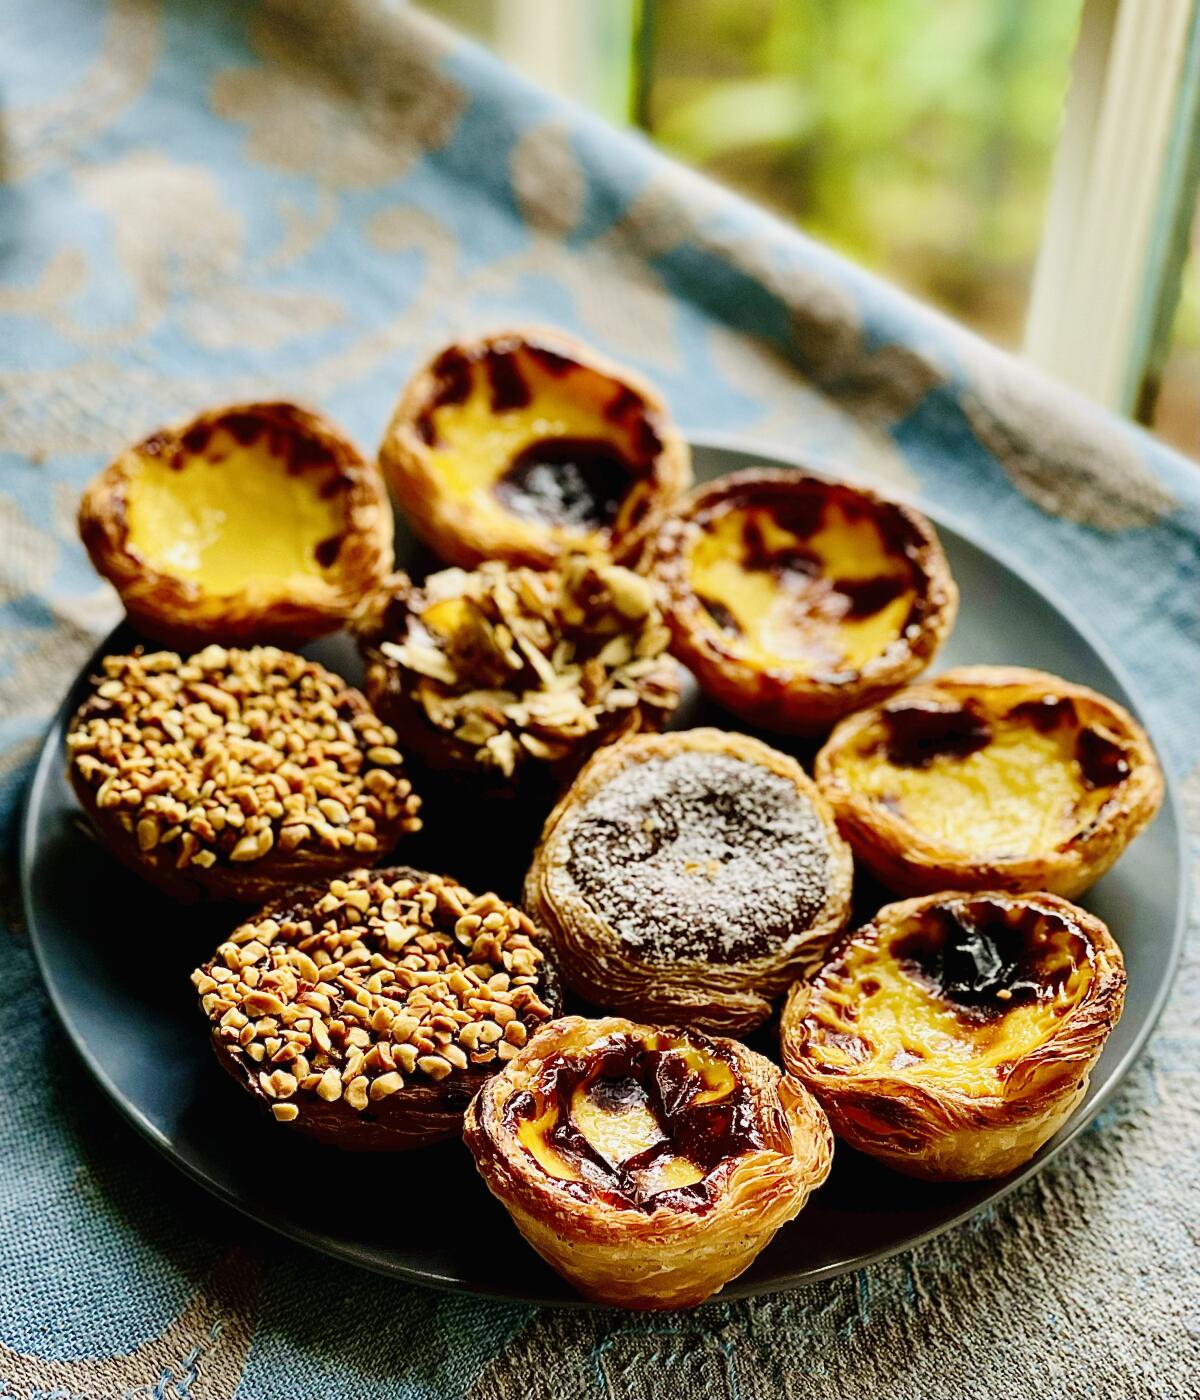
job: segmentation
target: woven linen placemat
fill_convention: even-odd
[[[118,610],[74,538],[79,487],[119,447],[166,420],[250,393],[313,400],[367,445],[377,443],[398,387],[419,356],[457,331],[519,320],[562,324],[654,379],[689,432],[731,432],[913,493],[962,518],[1096,624],[1136,679],[1200,832],[1200,479],[1195,468],[739,200],[544,95],[410,10],[376,0],[180,0],[11,0],[0,12],[0,797],[5,823],[0,1040],[0,1397],[471,1397],[475,1400],[892,1397],[1195,1396],[1200,1372],[1200,1035],[1196,938],[1149,1051],[1094,1125],[1049,1168],[991,1212],[913,1252],[818,1287],[666,1317],[540,1310],[424,1291],[369,1276],[268,1237],[191,1186],[118,1120],[71,1054],[47,1007],[21,927],[12,857],[15,815],[29,761],[59,695]],[[119,913],[97,906],[97,938],[119,930]],[[432,1193],[412,1208],[452,1211]]]

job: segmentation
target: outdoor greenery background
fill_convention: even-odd
[[[637,123],[666,150],[795,221],[810,233],[942,308],[1007,348],[1019,347],[1082,0],[612,0],[641,16],[634,58],[605,36],[587,56],[588,73],[570,94]],[[1177,447],[1200,457],[1200,255],[1192,251],[1153,428]],[[425,0],[451,20],[480,33],[478,0]]]

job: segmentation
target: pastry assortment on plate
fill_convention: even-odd
[[[219,1061],[277,1120],[345,1149],[377,1150],[413,1148],[458,1134],[470,1098],[557,1010],[557,984],[537,931],[524,913],[491,894],[477,896],[450,879],[405,868],[354,871],[319,886],[296,889],[241,924],[192,977]]]
[[[624,1307],[656,1309],[696,1305],[744,1270],[822,1183],[830,1168],[832,1141],[826,1117],[809,1093],[766,1058],[736,1041],[615,1018],[566,1017],[543,1028],[481,1091],[468,1109],[465,1138],[484,1180],[532,1246],[587,1298]]]
[[[566,986],[588,1002],[640,1019],[744,1035],[762,1023],[794,979],[819,964],[848,917],[852,859],[824,800],[796,760],[749,736],[704,728],[643,737],[599,750],[549,817],[526,881],[525,906],[551,934]]]
[[[841,1138],[904,1173],[941,1180],[999,1177],[1022,1165],[1062,1125],[1081,1099],[1106,1039],[1121,1014],[1126,979],[1122,954],[1102,921],[1053,894],[943,893],[885,906],[871,922],[850,934],[816,975],[795,985],[781,1021],[784,1063],[818,1098]]]
[[[597,746],[643,729],[658,730],[669,720],[680,695],[679,667],[666,652],[669,638],[650,583],[631,571],[588,555],[569,555],[555,568],[542,571],[490,562],[471,572],[453,568],[433,573],[420,586],[398,573],[365,600],[354,625],[368,663],[366,689],[377,711],[396,727],[403,744],[432,766],[484,775],[515,783],[527,770],[547,770],[560,779],[570,777]]]
[[[146,636],[179,648],[261,642],[300,643],[343,626],[360,597],[377,583],[392,565],[393,518],[381,474],[332,423],[319,415],[288,403],[254,403],[203,413],[189,423],[157,432],[123,453],[91,482],[82,497],[79,530],[97,570],[115,585],[132,623]]]
[[[380,462],[397,500],[415,531],[444,561],[469,568],[493,560],[545,568],[579,547],[605,551],[620,563],[633,558],[664,512],[691,482],[690,452],[658,394],[641,379],[560,332],[539,329],[508,331],[455,342],[433,357],[406,386],[380,449]]]
[[[904,894],[963,888],[1049,891],[1072,897],[1096,882],[1158,811],[1163,792],[1162,772],[1144,731],[1121,706],[1087,688],[1041,672],[1014,667],[974,666],[955,669],[842,720],[816,759],[816,778],[858,857],[888,889]]]
[[[86,489],[79,527],[97,568],[116,585],[135,629],[176,651],[131,642],[99,660],[65,738],[70,782],[104,849],[168,896],[260,906],[248,917],[211,910],[212,954],[192,976],[218,1062],[285,1129],[349,1150],[401,1150],[463,1135],[483,1179],[531,1245],[587,1298],[635,1308],[674,1308],[700,1303],[746,1268],[829,1174],[833,1134],[899,1172],[944,1181],[1001,1176],[1023,1165],[1072,1114],[1122,1007],[1122,953],[1103,922],[1067,901],[1103,874],[1158,810],[1164,779],[1145,733],[1121,706],[1078,684],[1018,667],[972,666],[914,683],[953,627],[959,596],[934,529],[919,512],[852,485],[779,469],[736,472],[690,494],[690,453],[653,389],[557,331],[507,331],[460,342],[435,355],[405,389],[374,466],[325,418],[280,402],[218,409],[130,448]],[[526,907],[458,884],[473,839],[453,815],[460,798],[498,831],[513,824],[513,797],[545,827],[510,879]],[[763,730],[824,737],[811,779],[793,756],[747,735],[711,727],[663,733],[681,697],[681,661],[712,700]],[[300,643],[348,624],[366,663],[366,696],[319,663],[267,643]],[[384,473],[413,529],[440,558],[422,578],[395,572]],[[388,863],[423,824],[404,755],[453,800],[412,849],[444,875]],[[893,893],[915,894],[847,934],[854,861]],[[733,1038],[758,1033],[781,1002],[779,1065]],[[567,995],[609,1016],[563,1015]]]
[[[652,546],[651,567],[666,589],[666,610],[676,653],[717,700],[753,725],[789,733],[820,733],[851,710],[874,701],[913,678],[927,666],[951,630],[957,613],[958,593],[933,527],[919,512],[864,489],[793,471],[760,469],[737,472],[698,488],[662,525]]]

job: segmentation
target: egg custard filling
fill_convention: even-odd
[[[998,709],[980,699],[897,699],[881,706],[877,721],[861,730],[852,746],[838,752],[833,765],[841,783],[881,804],[943,848],[993,858],[1052,851],[1092,824],[1130,771],[1130,762],[1119,742],[1084,722],[1070,697],[1045,695]]]
[[[480,512],[585,534],[603,529],[618,533],[634,526],[649,503],[650,478],[662,445],[654,411],[633,388],[556,350],[514,336],[446,350],[433,364],[434,389],[415,420],[418,434],[428,447],[429,464],[442,492]]]
[[[902,520],[887,506],[850,491],[827,487],[818,493],[786,494],[758,502],[731,497],[718,502],[693,538],[686,560],[689,586],[728,646],[765,668],[809,676],[856,673],[900,643],[908,628],[918,621],[923,610],[924,579],[905,538]]]
[[[983,895],[939,898],[897,920],[882,918],[851,935],[815,978],[800,1027],[789,1031],[789,1058],[799,1063],[806,1076],[898,1080],[985,1098],[1001,1095],[1014,1068],[1053,1036],[1087,996],[1095,974],[1096,947],[1087,933],[1064,912],[1064,902]]]
[[[159,450],[153,437],[131,456],[124,492],[126,546],[150,568],[214,596],[238,592],[303,595],[324,591],[338,578],[340,551],[347,525],[342,479],[335,456],[315,442],[295,439],[270,418],[242,410],[196,423],[169,451]]]
[[[616,1032],[575,1053],[552,1053],[541,1065],[533,1081],[509,1098],[503,1110],[507,1129],[544,1174],[578,1199],[597,1197],[614,1206],[650,1211],[661,1206],[697,1210],[710,1204],[710,1180],[721,1164],[763,1146],[749,1090],[732,1060],[720,1047],[701,1035],[684,1037],[672,1031]]]

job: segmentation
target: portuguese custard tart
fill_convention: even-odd
[[[393,516],[381,475],[326,418],[288,403],[253,403],[204,413],[186,425],[160,431],[123,453],[90,483],[80,505],[79,529],[96,569],[114,584],[133,623],[144,635],[184,649],[206,643],[301,642],[340,628],[359,598],[385,575],[392,562]]]
[[[326,884],[295,890],[241,924],[192,977],[220,1064],[276,1118],[313,1138],[352,1150],[405,1150],[459,1134],[466,1106],[482,1083],[516,1055],[528,1036],[558,1009],[555,977],[528,917],[490,893],[476,896],[450,879],[405,868],[354,871]]]
[[[596,746],[640,729],[659,730],[670,716],[679,698],[680,670],[665,650],[669,640],[651,584],[630,571],[589,556],[572,555],[554,570],[540,571],[489,563],[470,573],[454,567],[432,575],[419,587],[399,573],[366,599],[355,625],[368,663],[367,692],[379,713],[395,726],[404,745],[432,765],[511,779],[518,769],[545,768],[567,779]]]
[[[66,741],[70,782],[103,843],[118,859],[162,890],[179,899],[216,898],[256,904],[303,882],[383,859],[403,835],[420,830],[419,802],[406,775],[394,732],[376,717],[361,694],[317,663],[267,646],[241,650],[210,646],[186,659],[171,652],[106,656],[89,696],[70,723]]]
[[[784,732],[820,733],[848,711],[881,698],[925,669],[951,630],[959,597],[933,526],[918,512],[867,490],[789,470],[751,469],[727,475],[693,492],[663,524],[651,548],[651,568],[666,587],[665,609],[676,653],[715,700],[756,725]]]
[[[1045,673],[1014,667],[977,666],[955,669],[843,720],[816,758],[816,778],[856,854],[887,888],[906,895],[948,888],[1046,890],[1072,897],[1099,879],[1156,813],[1164,791],[1160,767],[1144,731],[1122,707],[1093,691]]]
[[[829,807],[795,760],[750,737],[707,728],[638,737],[598,751],[547,820],[525,886],[525,906],[551,936],[565,983],[592,1004],[644,1019],[742,1035],[761,1023],[795,978],[819,963],[847,918],[852,876],[850,851],[838,833]]]
[[[1121,952],[1101,920],[1054,895],[983,892],[938,894],[884,907],[872,922],[850,934],[814,978],[796,983],[782,1016],[781,1037],[785,1065],[819,1098],[840,1138],[907,1174],[941,1180],[1001,1177],[1018,1167],[1058,1130],[1083,1097],[1091,1071],[1122,1009],[1126,977]]]
[[[659,396],[643,381],[558,331],[518,329],[451,344],[422,368],[405,389],[378,454],[393,492],[417,534],[447,562],[471,568],[489,558],[538,568],[553,565],[566,551],[581,548],[604,551],[621,561],[632,559],[669,504],[691,483],[690,454]]]
[[[768,1060],[734,1041],[673,1029],[651,1028],[613,1017],[594,1021],[571,1016],[545,1026],[481,1091],[468,1109],[464,1136],[482,1176],[533,1248],[585,1296],[601,1303],[641,1309],[679,1308],[699,1304],[746,1268],[785,1222],[795,1217],[829,1172],[833,1138],[816,1100]]]

